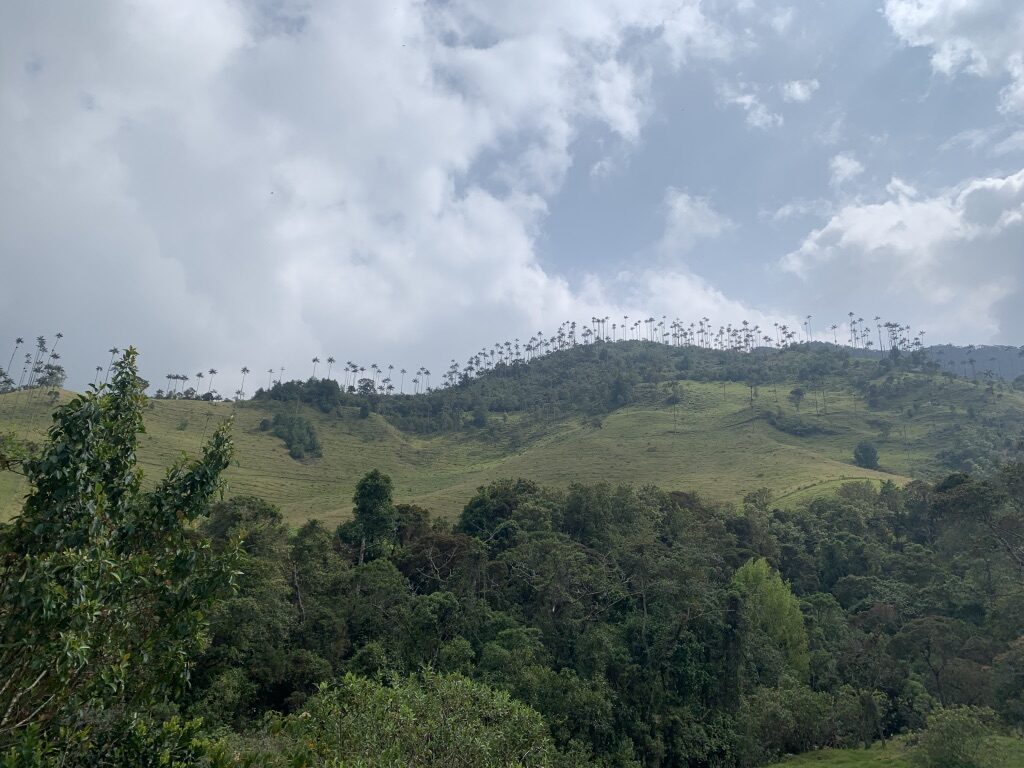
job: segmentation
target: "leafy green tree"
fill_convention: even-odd
[[[201,527],[203,533],[210,536],[215,549],[221,550],[243,542],[238,565],[237,592],[211,608],[209,615],[211,645],[198,661],[194,687],[202,696],[195,708],[206,720],[241,725],[246,713],[263,708],[283,709],[287,696],[296,688],[296,680],[285,680],[290,666],[289,642],[299,614],[293,603],[292,573],[289,568],[289,538],[280,513],[275,507],[256,497],[237,497],[212,506],[209,518]]]
[[[913,755],[914,763],[922,768],[1001,768],[1001,761],[991,752],[990,739],[994,734],[991,711],[970,707],[937,708],[928,718],[926,729],[919,735]]]
[[[809,668],[808,639],[799,602],[777,572],[769,566],[764,557],[750,560],[738,569],[732,580],[732,587],[741,595],[740,618],[743,631],[744,674],[746,685],[766,684],[774,685],[787,673],[801,680],[807,679]]]
[[[801,387],[795,387],[790,392],[788,396],[789,400],[793,405],[798,412],[802,403],[806,395],[806,390]]]
[[[358,563],[362,564],[368,557],[373,558],[394,541],[396,533],[396,515],[392,497],[393,485],[391,477],[374,468],[358,481],[353,498],[354,508],[354,531],[358,539],[359,545]]]
[[[857,466],[869,469],[877,469],[879,464],[877,447],[872,443],[868,441],[862,441],[855,447],[853,457]]]
[[[79,396],[58,410],[41,451],[21,464],[30,489],[22,514],[0,531],[0,750],[32,742],[66,752],[73,763],[77,753],[98,764],[139,735],[134,712],[151,712],[174,702],[189,680],[193,658],[204,642],[206,610],[230,588],[236,557],[232,546],[217,554],[195,531],[194,524],[205,513],[232,452],[226,424],[217,430],[198,461],[176,463],[152,491],[144,491],[136,461],[137,435],[142,431],[143,385],[136,372],[136,352],[130,348],[116,365],[111,388]]]

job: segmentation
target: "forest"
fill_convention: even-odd
[[[41,446],[7,434],[0,445],[0,468],[24,474],[30,489],[21,513],[0,530],[0,766],[123,765],[297,766],[360,765],[682,766],[750,768],[826,747],[861,749],[878,742],[902,743],[915,764],[930,767],[1019,765],[1024,700],[1024,463],[906,484],[857,482],[794,507],[777,505],[768,490],[753,490],[737,505],[650,486],[596,484],[551,488],[521,477],[481,486],[452,521],[414,504],[396,503],[390,476],[371,470],[355,485],[351,517],[334,528],[315,520],[289,527],[276,507],[257,497],[226,497],[219,479],[232,458],[231,423],[212,430],[200,457],[177,461],[162,479],[143,479],[136,460],[146,401],[133,349],[116,361],[109,383],[61,405]]]

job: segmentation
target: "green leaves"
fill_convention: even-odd
[[[204,513],[232,453],[227,424],[217,430],[198,461],[178,463],[152,493],[141,492],[141,474],[136,465],[137,436],[142,430],[143,390],[135,368],[136,352],[130,348],[116,365],[112,385],[78,397],[57,411],[40,454],[22,462],[31,487],[22,515],[0,531],[0,750],[28,739],[30,726],[39,737],[59,744],[99,712],[134,705],[145,707],[173,699],[188,682],[191,658],[202,644],[205,627],[203,616],[213,600],[230,588],[235,552],[216,553],[193,532],[191,523]],[[74,749],[116,748],[120,736],[94,728],[75,742]]]

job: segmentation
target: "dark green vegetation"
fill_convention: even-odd
[[[394,499],[391,478],[371,471],[356,485],[351,519],[334,528],[313,520],[293,530],[274,506],[256,497],[217,498],[218,479],[232,450],[225,431],[215,429],[201,461],[176,466],[152,492],[142,491],[134,449],[145,406],[128,353],[108,394],[84,396],[61,408],[41,449],[4,439],[2,463],[27,474],[31,492],[20,516],[0,529],[0,752],[6,765],[459,765],[754,766],[819,747],[857,747],[902,734],[897,757],[928,768],[1010,766],[1021,752],[1010,734],[1024,726],[1024,465],[1010,463],[986,473],[949,475],[937,483],[847,483],[836,494],[780,508],[767,490],[752,492],[736,507],[649,486],[574,483],[562,489],[511,479],[480,487],[452,523]],[[883,755],[884,749],[815,756],[840,760]]]
[[[263,419],[260,423],[259,427],[261,431],[269,431],[274,435],[282,440],[288,449],[289,456],[294,459],[302,459],[308,456],[312,458],[318,458],[322,456],[322,447],[317,436],[315,428],[311,422],[301,416],[279,412],[274,415],[273,419]]]
[[[571,347],[526,362],[496,363],[441,390],[415,395],[382,395],[368,378],[363,393],[345,391],[332,379],[278,384],[252,401],[231,403],[184,399],[151,399],[144,414],[147,432],[140,440],[140,462],[152,476],[161,473],[184,451],[196,452],[217,422],[235,414],[235,459],[225,476],[232,493],[256,495],[275,503],[293,527],[312,517],[338,523],[350,515],[349,501],[358,478],[376,467],[392,476],[396,500],[422,505],[453,520],[475,488],[504,477],[525,477],[564,489],[568,480],[652,483],[667,490],[697,492],[711,501],[739,503],[748,491],[768,486],[784,506],[835,490],[844,480],[939,479],[951,471],[989,472],[1001,462],[1019,458],[1024,419],[1024,393],[999,380],[977,382],[941,372],[919,352],[882,360],[857,356],[857,351],[819,345],[737,352],[634,341]],[[0,429],[38,440],[52,407],[44,396],[19,391],[0,396]],[[0,520],[17,512],[26,486],[0,476]],[[852,452],[864,440],[878,447],[878,470],[857,467]],[[275,418],[284,438],[273,436]]]

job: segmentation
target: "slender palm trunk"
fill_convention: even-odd
[[[5,371],[10,377],[10,369],[13,364],[13,360],[15,356],[20,345],[19,343],[16,343],[7,367]],[[13,377],[11,377],[12,381],[13,384]]]

